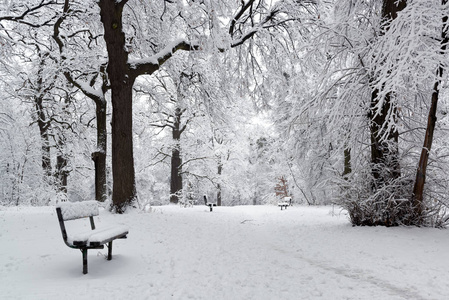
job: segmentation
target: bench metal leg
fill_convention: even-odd
[[[88,272],[87,255],[87,250],[85,247],[84,249],[80,249],[82,253],[83,263],[83,274],[87,274]]]
[[[210,206],[210,212],[214,211],[213,210],[213,207],[210,203],[209,208]]]
[[[107,260],[111,260],[112,258],[112,241],[110,241],[107,246],[108,248],[108,255]]]

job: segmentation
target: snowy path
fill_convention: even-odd
[[[345,216],[331,216],[329,207],[291,207],[285,211],[269,206],[218,207],[210,214],[207,207],[181,208],[174,206],[156,207],[152,213],[131,212],[125,215],[112,215],[102,210],[98,222],[99,227],[105,224],[127,224],[130,229],[129,239],[115,242],[112,262],[105,261],[106,250],[89,251],[89,275],[81,274],[81,255],[79,251],[70,249],[63,244],[53,208],[0,208],[0,299],[86,299],[95,297],[116,299],[447,299],[449,288],[447,272],[449,268],[449,232],[445,230],[410,228],[352,228]]]

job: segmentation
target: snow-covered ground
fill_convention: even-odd
[[[128,224],[130,231],[128,239],[114,242],[113,258],[110,262],[105,259],[106,250],[89,250],[89,274],[82,275],[81,251],[69,248],[63,243],[54,207],[32,208],[28,207],[0,208],[0,299],[142,299],[449,299],[449,232],[444,229],[415,228],[352,227],[345,215],[336,209],[333,217],[332,207],[291,207],[283,211],[274,206],[217,207],[211,214],[206,206],[187,208],[175,206],[152,207],[151,212],[133,211],[123,215],[114,215],[102,209],[97,222],[98,228],[112,224]]]

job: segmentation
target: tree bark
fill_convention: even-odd
[[[413,204],[415,215],[418,219],[419,222],[422,222],[423,212],[424,207],[423,203],[424,197],[423,197],[429,154],[432,146],[434,131],[437,119],[436,115],[439,96],[439,91],[444,71],[442,66],[439,66],[436,74],[438,78],[434,84],[431,100],[431,105],[428,116],[426,132],[418,166],[412,195],[413,199]],[[442,18],[441,47],[441,54],[445,53],[449,42],[449,38],[447,32],[448,17],[446,16]],[[443,0],[442,3],[444,6],[447,2],[447,0]]]
[[[56,168],[55,173],[55,177],[57,184],[58,189],[59,191],[64,193],[65,194],[67,193],[67,189],[68,179],[69,173],[67,169],[67,165],[68,161],[66,156],[63,152],[59,152],[57,155]],[[60,142],[59,148],[60,147],[65,147],[65,142]]]
[[[172,130],[172,137],[175,143],[174,149],[172,150],[171,165],[170,195],[170,203],[177,204],[179,200],[179,196],[183,188],[182,183],[182,159],[180,153],[180,148],[181,126],[181,120],[182,112],[179,107],[175,109],[175,113]]]
[[[347,179],[347,176],[352,172],[351,163],[351,149],[349,148],[345,148],[344,151],[344,165],[343,178],[346,179]]]
[[[44,174],[45,178],[47,179],[51,177],[52,171],[51,161],[50,157],[51,151],[50,152],[51,147],[50,146],[48,130],[49,130],[49,124],[47,120],[46,121],[46,116],[44,111],[43,102],[42,96],[37,95],[34,100],[38,119],[37,121],[40,133],[41,140],[42,146],[41,144],[42,167]]]
[[[113,88],[121,84],[111,82],[112,90],[112,104],[114,112],[112,116],[112,164],[113,186],[113,192],[112,199],[114,207],[117,212],[122,213],[136,198],[135,175],[133,156],[132,123],[132,85],[123,84],[120,88]]]
[[[51,158],[51,149],[49,139],[49,132],[50,124],[46,117],[45,110],[43,104],[44,93],[43,90],[43,81],[42,74],[45,64],[44,60],[41,56],[39,51],[40,62],[39,65],[37,83],[36,81],[37,87],[36,94],[34,97],[34,101],[37,117],[37,123],[40,131],[41,143],[42,167],[46,181],[50,178],[52,173]]]
[[[222,206],[222,190],[221,185],[219,182],[217,185],[217,206]],[[221,161],[221,157],[219,157],[218,160],[218,168],[217,173],[219,178],[220,178],[222,173],[223,165]]]
[[[68,163],[69,159],[67,155],[67,141],[66,134],[69,127],[65,124],[61,124],[56,130],[55,138],[57,139],[56,147],[57,149],[56,165],[54,174],[55,182],[59,191],[62,192],[67,198],[67,186],[69,173],[68,167]],[[67,110],[67,106],[71,100],[68,92],[66,92],[62,109],[62,119],[69,119],[70,114]]]
[[[382,16],[385,20],[387,18],[392,20],[396,19],[397,15],[397,13],[403,10],[406,6],[406,0],[383,0],[382,12]]]
[[[102,102],[96,103],[96,112],[97,134],[97,151],[92,153],[92,160],[94,161],[95,169],[95,198],[97,201],[104,202],[107,198],[107,185],[106,170],[107,144],[106,111],[106,101]]]
[[[396,128],[393,129],[388,133],[386,138],[381,137],[385,134],[383,127],[389,120],[386,119],[391,109],[395,116],[397,108],[392,106],[390,99],[391,94],[388,94],[385,99],[380,113],[371,118],[370,128],[371,146],[372,175],[374,180],[374,188],[377,188],[390,181],[399,178],[401,174],[398,156],[399,156],[398,143],[398,132]],[[374,113],[374,111],[379,100],[377,98],[378,92],[377,90],[372,93],[371,110],[371,117]]]
[[[392,93],[386,95],[379,113],[377,113],[377,109],[380,99],[378,99],[379,94],[379,90],[373,90],[371,98],[370,112],[369,116],[371,120],[370,125],[371,151],[372,175],[374,180],[373,184],[374,190],[392,180],[399,178],[401,174],[399,161],[398,140],[398,130],[394,128],[388,132],[386,137],[383,138],[385,131],[385,126],[390,120],[386,119],[391,115],[396,116],[397,108],[391,101]],[[406,4],[406,0],[383,0],[382,11],[383,26],[388,26],[388,20],[393,20],[397,17],[397,13],[405,8]],[[388,30],[388,27],[384,27],[383,30]]]
[[[113,112],[112,117],[112,158],[113,190],[112,201],[114,210],[119,213],[123,213],[126,209],[136,198],[135,174],[133,157],[132,120],[132,90],[135,77],[131,73],[127,63],[128,59],[128,54],[125,49],[125,37],[122,26],[122,14],[123,8],[127,1],[123,0],[119,2],[111,0],[99,0],[98,3],[100,10],[101,21],[104,27],[104,38],[106,43],[109,60],[107,70],[109,77],[111,89],[111,95]]]

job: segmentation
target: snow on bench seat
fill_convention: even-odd
[[[126,226],[115,226],[111,227],[102,229],[91,230],[84,232],[73,234],[75,235],[68,236],[67,241],[69,243],[76,246],[82,245],[91,246],[95,246],[104,244],[112,240],[124,235],[128,234],[129,230]]]

